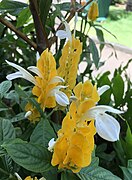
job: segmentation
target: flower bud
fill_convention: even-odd
[[[89,20],[94,21],[96,20],[99,14],[98,10],[98,6],[97,2],[93,2],[91,6],[90,7],[88,14],[88,16]]]

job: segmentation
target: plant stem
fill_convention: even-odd
[[[66,20],[68,24],[75,15],[75,12],[79,12],[83,11],[84,8],[94,0],[89,0],[85,5],[78,9],[77,10],[75,6],[74,8],[72,7],[69,15]],[[55,42],[57,38],[58,37],[54,36],[50,38],[49,41],[49,47],[51,47],[54,42]],[[65,27],[63,23],[61,23],[58,27],[56,31],[61,30],[59,29],[64,29]]]
[[[26,35],[19,30],[11,23],[5,19],[1,17],[0,18],[0,22],[10,29],[14,32],[25,41],[32,47],[36,50],[37,50],[37,46],[36,43],[35,43],[29,39]]]
[[[44,26],[43,25],[39,14],[38,7],[38,2],[35,0],[29,0],[30,4],[29,6],[34,20],[35,30],[36,30],[37,42],[37,49],[40,55],[42,53],[44,49],[49,48],[49,45],[47,37]]]
[[[10,174],[1,168],[0,167],[0,172],[4,174],[9,176]]]

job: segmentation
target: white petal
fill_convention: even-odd
[[[22,180],[22,179],[19,175],[19,174],[15,172],[16,173],[14,173],[18,180]]]
[[[111,107],[112,106],[103,105],[99,105],[97,106],[96,106],[88,110],[85,115],[90,118],[95,118],[96,114],[101,113],[109,112],[117,114],[120,114],[124,112],[119,110],[118,110]]]
[[[52,84],[61,82],[65,82],[65,81],[62,77],[58,76],[56,76],[50,80],[49,84]]]
[[[98,88],[98,93],[100,96],[111,87],[107,85],[105,85],[100,88]]]
[[[55,96],[55,93],[59,91],[61,88],[64,89],[68,87],[69,86],[65,86],[59,85],[57,86],[50,91],[48,95],[51,96]]]
[[[56,142],[53,137],[49,142],[48,145],[48,150],[51,152],[53,152],[53,149]]]
[[[32,111],[27,111],[25,115],[25,118],[29,117],[32,113]]]
[[[57,36],[61,39],[69,38],[67,39],[71,41],[70,42],[72,41],[72,37],[69,24],[63,19],[62,18],[62,22],[63,22],[65,26],[65,30],[59,30],[56,32],[56,36]]]
[[[64,93],[60,91],[59,91],[55,93],[55,98],[57,103],[62,106],[66,106],[69,105],[69,100],[65,93]]]
[[[98,116],[96,118],[95,124],[97,132],[102,138],[108,141],[112,141],[113,142],[119,140],[120,126],[117,120],[111,116],[107,114],[103,113],[105,114],[98,114]]]
[[[41,73],[37,67],[35,66],[29,66],[27,69],[34,73],[40,77],[43,78],[43,77]]]
[[[78,19],[78,12],[75,12],[74,27],[74,38],[75,36],[76,30],[76,26]]]
[[[70,41],[71,43],[72,41],[72,37],[69,24],[65,21],[64,22],[64,26],[65,24],[66,31],[68,38]]]
[[[70,96],[70,101],[76,101],[78,98],[75,96]]]
[[[69,38],[68,37],[68,35],[66,31],[62,30],[58,30],[56,33],[56,37],[57,36],[61,39]]]
[[[11,80],[18,78],[23,78],[23,76],[20,71],[17,71],[17,72],[10,74],[6,76],[6,79]]]
[[[36,81],[34,77],[26,70],[20,66],[14,63],[10,62],[6,60],[7,63],[11,66],[15,68],[19,71],[20,71],[21,75],[22,73],[22,78],[23,78],[31,82],[35,85],[36,83]],[[18,76],[15,77],[18,78]],[[10,77],[10,76],[9,75],[9,77]]]
[[[47,180],[43,177],[38,180]]]

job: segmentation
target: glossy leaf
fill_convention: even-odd
[[[98,68],[99,60],[100,59],[99,56],[98,50],[95,43],[94,42],[90,37],[89,39],[89,43],[90,51],[92,54],[93,63],[95,64],[96,68]]]
[[[45,0],[40,0],[39,4],[39,8],[41,20],[44,26],[45,26],[47,18],[49,11],[52,1],[53,0],[47,0],[49,1]]]
[[[124,179],[125,180],[131,180],[132,176],[132,159],[128,160],[127,168],[125,167],[121,167],[122,171],[123,171]]]
[[[2,81],[4,82],[0,83],[0,97],[3,98],[7,91],[11,88],[12,84],[12,82],[7,80],[8,81]]]
[[[100,42],[100,51],[102,51],[105,45],[105,42],[103,33],[101,29],[95,28],[97,37],[98,37],[98,39]]]
[[[28,170],[31,171],[38,173],[45,172],[43,171],[48,171],[51,167],[52,169],[51,162],[51,153],[45,148],[41,146],[34,144],[28,143],[25,141],[20,140],[22,139],[14,139],[14,140],[4,143],[2,146],[7,152],[10,157],[18,164]]]
[[[77,174],[81,180],[94,180],[92,179],[97,180],[121,180],[121,179],[113,174],[109,171],[103,168],[98,166],[98,158],[93,158],[92,162],[91,162],[90,166],[87,167],[82,169],[78,174],[77,172]]]
[[[7,120],[3,119],[4,120],[0,120],[0,141],[2,141],[10,139],[14,139],[15,137],[15,131],[13,126],[11,122],[9,121],[11,120]]]
[[[53,129],[50,124],[48,120],[43,118],[37,125],[32,134],[30,140],[31,143],[42,145],[47,148],[48,147],[48,143],[51,139],[56,137],[55,133],[54,133]]]
[[[27,23],[27,22],[29,19],[31,15],[31,13],[29,9],[29,7],[28,7],[24,9],[19,13],[17,20],[17,27],[21,27],[22,26],[26,23]]]
[[[111,88],[111,80],[110,82],[108,75],[109,77],[110,72],[108,71],[109,72],[105,72],[97,81],[98,87],[102,87],[104,85],[109,85]],[[109,104],[111,99],[111,89],[108,90],[104,93],[101,95],[101,100],[100,98],[99,104]]]
[[[113,85],[112,89],[113,93],[116,106],[122,105],[121,104],[123,100],[124,88],[124,82],[120,74],[118,72],[117,74],[113,79]]]
[[[0,2],[0,12],[8,12],[12,14],[13,15],[18,15],[20,11],[24,8],[28,6],[26,3],[19,2],[17,1],[8,0],[4,0]]]
[[[61,174],[61,180],[79,180],[80,178],[75,174],[69,171],[63,171]]]
[[[53,167],[53,169],[52,170],[41,173],[44,178],[48,180],[58,180],[57,175],[58,175],[57,168],[58,167]]]

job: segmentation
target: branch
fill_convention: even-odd
[[[37,46],[36,43],[35,43],[29,39],[26,35],[19,30],[11,23],[5,19],[1,17],[0,18],[0,22],[10,29],[14,32],[15,32],[16,36],[17,35],[25,41],[32,47],[36,50],[37,50]]]
[[[83,11],[84,8],[94,0],[89,0],[85,5],[78,9],[72,8],[69,15],[67,19],[66,20],[68,24],[75,15],[75,12],[79,12]],[[49,39],[50,45],[49,43],[50,48],[52,44],[56,41],[57,37],[55,35]],[[64,24],[62,22],[58,27],[56,31],[57,31],[61,29],[61,30],[65,28]],[[72,2],[73,4],[73,1]]]
[[[89,0],[86,4],[77,10],[77,12],[81,12],[86,6],[90,4],[93,0]]]
[[[46,33],[40,17],[38,10],[38,5],[36,0],[30,0],[29,3],[30,1],[30,5],[29,5],[34,21],[35,28],[36,32],[37,40],[37,48],[39,53],[41,54],[43,50],[49,47],[49,45]]]

